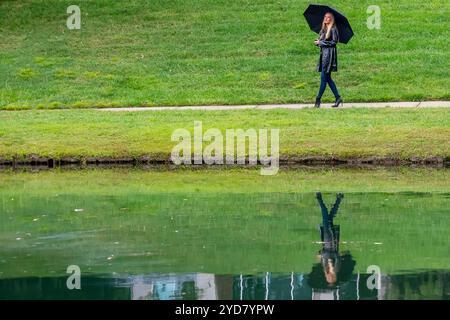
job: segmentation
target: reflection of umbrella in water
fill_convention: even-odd
[[[313,265],[312,270],[308,278],[308,284],[311,288],[320,289],[328,289],[335,288],[341,283],[346,282],[350,280],[353,273],[356,262],[352,256],[349,252],[345,252],[335,258],[340,260],[339,261],[340,266],[337,275],[337,279],[336,283],[332,284],[328,283],[325,276],[322,264],[320,263]]]
[[[323,18],[325,14],[329,12],[334,15],[336,25],[339,32],[339,42],[347,44],[354,34],[350,24],[347,18],[341,13],[335,9],[326,5],[322,5],[310,4],[303,14],[308,23],[310,29],[316,33],[319,33],[322,27]]]

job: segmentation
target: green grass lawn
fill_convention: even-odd
[[[312,43],[316,35],[310,31],[302,15],[309,1],[232,0],[140,0],[123,2],[110,0],[77,1],[82,13],[82,30],[68,30],[66,26],[68,2],[56,0],[24,0],[20,1],[0,1],[0,109],[125,106],[230,104],[311,102],[315,98],[319,82],[319,75],[315,70],[319,50]],[[334,77],[345,101],[433,100],[450,98],[448,76],[450,53],[448,47],[450,3],[444,0],[357,1],[339,0],[332,3],[347,15],[356,34],[348,45],[339,45],[339,71]],[[381,30],[369,30],[366,25],[367,17],[366,8],[373,4],[380,5],[382,17]],[[324,99],[332,99],[328,90]]]
[[[80,159],[90,157],[132,157],[137,158],[149,154],[153,160],[168,160],[172,149],[178,142],[171,142],[172,132],[178,128],[184,128],[193,133],[194,121],[202,121],[203,132],[211,128],[219,128],[224,136],[226,129],[245,129],[280,128],[280,156],[286,158],[314,156],[348,158],[381,157],[402,160],[417,157],[421,158],[440,157],[448,160],[450,156],[450,108],[412,109],[393,108],[371,109],[353,109],[253,110],[204,111],[193,110],[171,111],[111,112],[96,110],[29,110],[9,112],[0,112],[0,157],[8,159],[25,157],[35,155],[57,159],[68,157]],[[205,147],[210,142],[204,142]]]

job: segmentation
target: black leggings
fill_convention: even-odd
[[[338,90],[334,82],[331,77],[331,72],[329,73],[327,73],[323,70],[322,69],[321,76],[321,80],[319,92],[317,98],[321,98],[326,88],[327,82],[336,99],[340,97]]]

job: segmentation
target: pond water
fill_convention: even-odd
[[[450,174],[448,169],[369,169],[303,168],[299,169],[282,169],[277,177],[261,177],[258,170],[242,169],[225,170],[121,169],[47,170],[35,172],[7,169],[0,172],[0,299],[254,299],[261,300],[284,299],[450,299],[450,293]],[[68,287],[77,283],[77,274],[67,270],[70,265],[80,269],[80,289]]]

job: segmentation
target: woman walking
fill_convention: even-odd
[[[321,72],[321,81],[319,91],[315,103],[315,107],[319,108],[321,103],[321,99],[327,84],[328,84],[335,97],[335,102],[331,107],[337,107],[343,103],[336,86],[331,77],[331,72],[337,72],[337,50],[336,46],[339,40],[339,33],[335,23],[334,15],[330,12],[327,12],[324,16],[321,30],[319,34],[319,39],[314,41],[315,45],[320,47],[320,56],[316,71]]]

